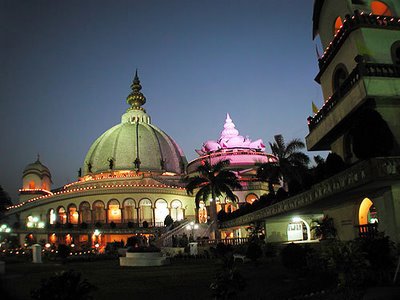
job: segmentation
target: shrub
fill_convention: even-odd
[[[262,250],[259,244],[255,242],[250,242],[247,249],[246,256],[254,262],[256,262],[262,255]]]
[[[92,299],[91,294],[97,288],[91,284],[85,279],[81,281],[81,274],[72,270],[68,271],[63,271],[54,275],[47,279],[43,279],[39,288],[31,291],[31,295],[32,299],[42,300],[43,299],[68,299],[81,300]]]
[[[143,221],[142,223],[142,227],[144,228],[148,228],[149,226],[148,222],[147,221]]]
[[[130,221],[127,223],[128,228],[133,228],[134,227],[134,223]]]
[[[116,223],[112,221],[111,223],[110,221],[110,227],[111,229],[115,229],[116,227]]]
[[[286,247],[282,249],[281,254],[282,263],[286,268],[291,269],[302,269],[306,267],[307,260],[306,257],[306,253],[305,249],[301,246],[297,244],[291,243],[286,246]]]
[[[102,223],[100,222],[96,222],[95,224],[95,228],[99,229],[100,228],[102,227]]]
[[[68,257],[70,252],[70,248],[67,245],[61,244],[58,247],[58,255],[61,259],[63,263],[65,263],[67,258]]]
[[[126,247],[138,247],[140,244],[140,239],[136,236],[132,236],[127,239]]]
[[[215,277],[213,281],[210,285],[210,290],[211,288],[213,299],[237,299],[237,294],[245,288],[246,284],[245,280],[241,274],[234,268],[233,262],[225,265],[222,271],[218,272]]]

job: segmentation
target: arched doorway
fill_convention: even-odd
[[[79,220],[79,214],[77,210],[77,208],[75,204],[70,204],[68,207],[68,222],[71,224],[78,224]]]
[[[123,213],[124,218],[124,222],[136,222],[137,217],[136,214],[136,205],[134,200],[132,199],[126,199],[123,203],[124,215]]]
[[[171,216],[174,221],[179,221],[184,219],[183,208],[182,209],[182,204],[180,200],[173,200],[171,203]]]
[[[141,199],[139,203],[139,223],[146,221],[149,225],[152,224],[153,215],[152,204],[150,200],[148,199]]]
[[[108,222],[110,223],[112,222],[117,223],[121,223],[121,211],[119,201],[115,199],[113,199],[108,202]]]
[[[106,219],[105,210],[105,206],[103,202],[99,200],[93,203],[93,220],[96,224],[96,222],[105,223]]]
[[[372,200],[368,198],[364,198],[360,205],[358,213],[359,233],[360,237],[369,237],[374,236],[377,232],[379,220],[378,217],[378,213],[376,208]]]
[[[89,203],[85,201],[80,204],[79,209],[81,220],[82,224],[83,222],[89,224],[92,222],[92,217],[91,213],[90,204]]]
[[[169,215],[169,211],[167,202],[163,199],[158,199],[155,204],[155,220],[156,226],[164,226],[164,221],[166,216]]]
[[[65,208],[61,206],[57,210],[57,221],[61,224],[66,224],[67,220],[67,216]]]
[[[299,217],[293,217],[291,221],[288,225],[287,232],[288,237],[288,241],[300,241],[307,240],[307,241],[311,240],[311,232],[309,224],[306,221]]]

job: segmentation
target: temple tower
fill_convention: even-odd
[[[306,139],[308,150],[330,150],[341,156],[346,162],[351,163],[371,157],[400,155],[400,17],[400,2],[393,0],[376,1],[366,0],[316,0],[314,4],[313,21],[313,37],[319,36],[324,52],[319,58],[319,72],[315,79],[321,86],[325,103],[314,116],[308,118],[309,133]]]

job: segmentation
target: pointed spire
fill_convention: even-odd
[[[38,152],[37,157],[37,161],[35,162],[40,162],[40,154]]]
[[[136,68],[134,79],[131,85],[132,92],[129,94],[126,100],[129,105],[131,105],[130,109],[141,110],[145,111],[144,110],[144,108],[140,107],[146,103],[146,98],[140,91],[142,88],[139,78],[138,73]]]
[[[235,125],[232,120],[228,112],[227,115],[226,120],[224,125],[224,129],[221,133],[221,138],[229,138],[234,137],[239,135],[239,133],[237,129],[235,129]]]

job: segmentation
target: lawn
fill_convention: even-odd
[[[218,259],[187,260],[173,261],[171,265],[159,267],[120,267],[117,259],[93,262],[71,262],[64,265],[51,263],[38,264],[26,263],[11,263],[6,265],[6,275],[2,279],[3,287],[9,294],[12,299],[30,299],[30,290],[39,287],[42,278],[46,278],[58,271],[71,269],[81,272],[83,277],[99,289],[93,294],[95,300],[111,299],[212,299],[209,287],[217,271],[221,269],[221,263]],[[244,278],[246,286],[238,295],[238,299],[286,299],[331,287],[329,279],[309,274],[297,274],[282,267],[278,259],[262,260],[257,266],[250,262],[243,264],[238,262],[237,269]]]

